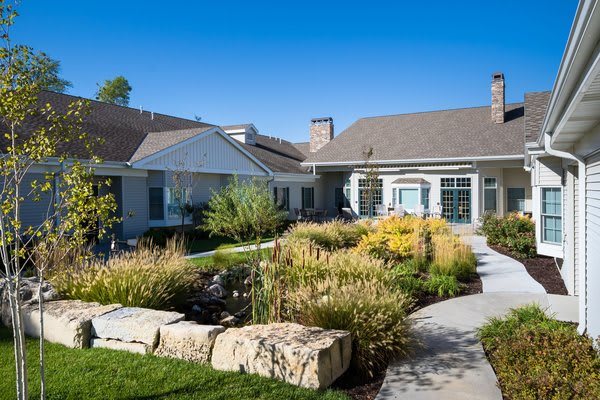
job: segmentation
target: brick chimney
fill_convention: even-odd
[[[502,72],[496,72],[492,74],[491,93],[492,91],[491,113],[492,121],[499,124],[504,123],[505,119],[505,83],[504,76]]]
[[[334,130],[333,119],[330,117],[326,117],[322,118],[317,118],[311,119],[310,128],[310,153],[317,151],[332,140],[334,136]]]

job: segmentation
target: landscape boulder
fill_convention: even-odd
[[[315,327],[307,327],[297,324],[279,323],[266,325],[253,325],[240,328],[231,328],[217,336],[212,354],[211,365],[218,370],[251,373],[275,379],[306,388],[321,389],[329,386],[346,371],[350,364],[351,356],[351,336],[349,332],[336,330],[327,330]]]
[[[35,277],[21,279],[19,287],[20,297],[22,305],[27,305],[35,303],[38,303],[39,278]],[[10,308],[8,284],[5,279],[0,281],[0,311],[2,324],[8,327],[12,327],[12,320]],[[59,296],[50,283],[46,281],[42,285],[42,296],[44,301],[50,301],[59,299]]]
[[[160,341],[158,347],[155,352],[156,355],[167,357],[176,358],[199,363],[210,363],[211,352],[218,335],[225,331],[223,326],[199,325],[195,322],[191,321],[183,321],[175,324],[160,326]]]
[[[184,314],[133,307],[125,307],[92,319],[92,336],[103,339],[108,339],[119,340],[123,342],[136,342],[148,344],[153,350],[158,343],[159,334],[159,330],[161,326],[175,323],[184,320]]]
[[[90,348],[105,348],[115,350],[126,351],[134,353],[143,354],[152,354],[152,346],[144,343],[134,342],[124,342],[119,340],[107,339],[95,338],[91,338]]]
[[[94,318],[121,308],[120,304],[106,305],[100,305],[99,303],[85,302],[78,300],[61,300],[44,303],[44,338],[49,342],[62,344],[68,347],[75,348],[86,348],[90,346],[91,330],[91,321]],[[37,302],[23,306],[23,322],[25,333],[30,336],[35,337],[40,337],[40,315]]]

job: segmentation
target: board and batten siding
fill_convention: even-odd
[[[240,150],[227,140],[217,133],[212,133],[184,146],[177,148],[143,164],[151,169],[151,167],[169,168],[172,170],[181,169],[182,162],[186,168],[192,170],[221,171],[239,172],[241,174],[246,174],[267,175],[266,171]]]
[[[592,337],[598,337],[600,334],[600,154],[598,154],[586,159],[586,239],[586,258],[585,263],[586,267],[585,282],[580,282],[580,292],[586,294],[587,318],[587,333]]]
[[[132,177],[124,176],[122,179],[122,206],[123,220],[122,224],[123,238],[125,240],[139,236],[148,230],[148,190],[146,177]]]

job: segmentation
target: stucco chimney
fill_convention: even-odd
[[[492,91],[491,113],[492,121],[495,123],[504,123],[505,119],[505,83],[504,76],[502,72],[496,72],[492,74],[491,93]]]
[[[334,130],[333,119],[330,117],[326,117],[322,118],[317,118],[311,119],[310,128],[310,152],[315,152],[317,151],[332,140],[334,136]]]

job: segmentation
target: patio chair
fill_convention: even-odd
[[[396,204],[394,208],[394,213],[396,216],[403,217],[405,214],[405,209],[403,205],[401,204]]]
[[[298,208],[294,208],[293,211],[294,209],[294,215],[295,213],[296,220],[300,220],[301,218],[300,212]]]
[[[423,218],[424,214],[424,207],[420,204],[418,204],[414,206],[413,212],[412,214],[417,217],[419,218]]]
[[[387,208],[385,204],[379,204],[381,205],[377,205],[376,212],[378,217],[384,217],[388,215]]]
[[[343,220],[348,221],[353,221],[354,219],[351,208],[342,208],[342,212],[341,216]]]
[[[438,203],[432,207],[432,216],[435,218],[441,219],[443,214],[443,210],[442,206]]]

